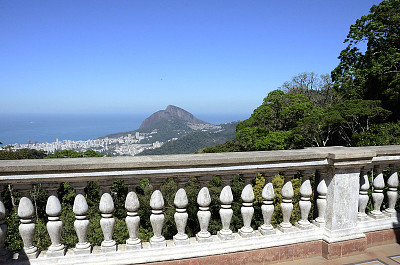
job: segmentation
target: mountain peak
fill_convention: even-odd
[[[187,123],[196,125],[197,124],[209,124],[193,116],[192,114],[185,110],[176,106],[172,105],[168,105],[166,109],[165,110],[161,110],[154,113],[142,122],[142,123],[139,129],[148,128],[152,127],[156,124],[162,121],[174,119],[178,118],[178,119],[182,120]]]

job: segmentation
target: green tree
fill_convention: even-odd
[[[30,159],[40,159],[45,158],[47,154],[44,150],[26,149],[28,148],[13,150],[11,145],[9,145],[4,147],[0,148],[0,160],[9,160]]]
[[[332,108],[325,109],[319,108],[315,108],[310,114],[299,121],[298,126],[295,130],[298,134],[302,136],[302,140],[304,140],[306,146],[315,146],[319,147],[322,146],[326,146],[333,142],[335,133],[337,133],[339,125],[343,120],[340,114],[336,109]]]
[[[339,100],[338,95],[333,88],[332,80],[329,74],[325,74],[319,75],[313,72],[308,73],[304,72],[306,73],[301,73],[295,76],[289,81],[284,82],[284,84],[279,88],[289,94],[302,94],[306,96],[313,102],[315,107],[324,108],[338,102]]]
[[[378,101],[356,99],[354,100],[347,100],[341,103],[337,104],[332,107],[333,111],[337,111],[340,115],[342,120],[338,125],[338,132],[341,140],[336,143],[343,144],[350,146],[356,145],[353,139],[353,135],[364,132],[370,129],[371,125],[375,123],[379,123],[385,120],[390,113],[391,112],[380,107],[380,102]]]
[[[400,145],[400,120],[396,123],[391,122],[389,123],[375,124],[370,127],[369,130],[353,135],[353,139],[356,143],[357,146],[368,146],[391,145]]]
[[[396,120],[400,118],[400,110],[398,106],[400,102],[400,0],[384,0],[378,5],[373,5],[368,15],[363,16],[352,25],[345,41],[349,45],[339,54],[340,64],[331,72],[335,90],[346,99],[356,99],[381,100],[384,108],[392,111],[391,120]]]

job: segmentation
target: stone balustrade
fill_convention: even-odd
[[[400,146],[381,146],[353,148],[340,147],[312,148],[300,150],[211,154],[131,157],[0,161],[0,190],[11,184],[21,195],[18,207],[18,215],[20,219],[19,231],[23,241],[23,250],[18,257],[11,255],[4,246],[7,229],[5,222],[6,211],[3,203],[0,199],[0,261],[6,264],[23,264],[27,260],[32,264],[128,264],[186,259],[276,247],[316,241],[320,241],[328,248],[336,243],[362,239],[370,232],[397,228],[400,224],[395,207],[398,196],[398,178],[397,171],[400,164]],[[173,178],[181,187],[193,176],[198,178],[202,185],[197,198],[198,210],[197,215],[200,228],[195,237],[189,238],[186,232],[188,216],[187,210],[188,200],[185,189],[181,188],[175,193],[174,204],[176,210],[174,217],[177,233],[172,239],[165,239],[162,233],[165,218],[163,194],[158,188],[165,178]],[[243,226],[237,231],[232,231],[229,226],[233,216],[232,204],[234,199],[229,182],[238,173],[248,182],[258,174],[262,174],[266,179],[262,194],[263,202],[261,208],[263,223],[255,230],[251,225],[255,210],[253,204],[255,197],[252,185],[246,184],[241,194],[241,215]],[[45,211],[48,217],[47,229],[52,243],[47,250],[40,252],[33,242],[35,227],[34,217],[35,211],[29,192],[33,185],[40,183],[47,189],[49,194]],[[61,182],[69,182],[77,193],[72,209],[75,216],[74,226],[78,240],[74,249],[67,249],[61,242],[63,223],[60,219],[62,208],[55,191]],[[88,181],[97,181],[103,190],[99,206],[101,214],[100,224],[103,235],[101,246],[93,246],[87,239],[89,226],[88,209],[84,188]],[[123,180],[130,190],[125,200],[126,224],[129,234],[124,245],[118,245],[112,236],[115,224],[113,199],[109,190],[114,180]],[[151,209],[150,222],[154,232],[149,242],[143,242],[137,237],[141,217],[138,213],[141,207],[137,195],[132,189],[144,178],[149,179],[155,189],[149,202]],[[221,229],[215,236],[209,232],[211,198],[207,183],[217,174],[226,184],[219,197]],[[275,196],[272,178],[279,173],[285,176],[281,190],[282,200],[280,206],[283,221],[275,227],[270,223],[275,210],[274,200]],[[293,199],[295,195],[291,179],[298,174],[302,175],[298,205],[301,217],[295,224],[291,218],[294,207]],[[372,189],[373,211],[365,212],[370,199],[367,193]],[[312,204],[316,209],[313,219],[309,219]],[[315,176],[315,186],[311,185],[310,176]],[[389,177],[385,179],[384,170],[389,170]],[[387,203],[382,205],[386,195]]]

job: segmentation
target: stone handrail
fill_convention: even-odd
[[[366,232],[392,228],[400,226],[395,208],[398,182],[397,170],[400,163],[400,146],[380,146],[376,147],[331,147],[278,151],[161,156],[28,160],[0,161],[0,190],[10,183],[21,195],[18,212],[21,222],[19,229],[25,247],[17,259],[10,259],[10,253],[3,247],[7,230],[4,206],[0,199],[0,261],[16,263],[29,259],[30,264],[90,264],[94,263],[123,264],[164,261],[237,252],[318,240],[322,240],[328,244],[365,237]],[[149,242],[142,242],[136,237],[140,218],[138,214],[139,202],[135,192],[129,192],[125,204],[127,212],[126,224],[129,231],[129,237],[124,245],[117,245],[112,236],[114,221],[113,215],[114,205],[109,190],[114,180],[122,180],[132,190],[142,178],[147,178],[156,189],[151,196],[150,204],[152,211],[150,218],[154,234]],[[163,194],[157,189],[167,176],[174,178],[180,187],[193,175],[203,184],[197,198],[200,229],[194,238],[189,238],[185,232],[187,217],[186,208],[188,203],[185,190],[180,188],[175,196],[176,213],[174,217],[178,233],[169,241],[162,236],[164,217],[163,209],[164,205]],[[241,174],[247,183],[259,173],[266,177],[266,184],[262,192],[263,204],[261,208],[264,222],[256,231],[250,225],[254,211],[253,205],[254,193],[251,184],[246,185],[241,194],[243,226],[239,231],[231,231],[229,227],[233,212],[231,208],[233,198],[229,183],[236,174]],[[30,188],[40,182],[50,193],[45,211],[48,216],[47,228],[51,241],[51,246],[41,254],[33,244],[33,236],[35,227],[33,206],[29,196]],[[61,205],[55,193],[61,182],[69,182],[77,193],[73,209],[76,219],[74,224],[79,241],[74,249],[67,249],[61,243],[61,233],[63,224],[60,219]],[[86,217],[88,208],[83,191],[87,181],[97,181],[103,190],[99,207],[102,217],[100,222],[104,236],[102,244],[94,250],[87,238],[89,222]],[[211,200],[206,184],[215,175],[219,175],[226,185],[220,194],[222,229],[214,236],[207,231],[210,215],[209,207]],[[274,211],[274,191],[271,180],[278,172],[286,177],[281,191],[283,222],[276,227],[271,226],[271,218]],[[298,171],[303,175],[299,203],[301,218],[294,226],[290,221],[293,206],[292,199],[294,195],[291,179]],[[307,220],[313,200],[309,178],[315,172],[318,176],[315,201],[318,212],[315,220]],[[370,187],[367,173],[374,170],[375,174],[372,182],[374,210],[369,213],[365,211],[369,198],[367,194]],[[387,186],[388,207],[382,212],[383,190]],[[385,183],[383,172],[388,166],[392,173]]]

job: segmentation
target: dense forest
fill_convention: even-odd
[[[249,118],[237,125],[235,139],[201,151],[206,152],[222,152],[303,148],[310,146],[331,146],[338,145],[351,146],[400,144],[400,94],[400,0],[386,0],[372,7],[369,14],[360,18],[351,27],[345,42],[347,46],[339,55],[340,63],[330,74],[301,73],[283,84],[280,88],[269,93]],[[6,247],[12,252],[18,252],[22,247],[22,241],[18,233],[19,218],[17,214],[17,208],[20,195],[12,186],[7,186],[2,195],[7,210],[6,221],[8,228]],[[73,225],[75,218],[72,209],[76,193],[68,183],[63,183],[58,190],[58,197],[62,204],[63,244],[73,248],[78,240]],[[35,185],[30,195],[35,206],[36,212],[35,220],[36,228],[34,244],[44,251],[51,243],[46,228],[47,217],[44,211],[48,194],[40,185]],[[100,245],[103,235],[100,226],[100,218],[99,203],[101,192],[97,183],[89,182],[85,190],[85,194],[89,207],[88,217],[90,224],[88,239],[93,245]],[[125,222],[126,212],[124,204],[128,189],[122,181],[115,181],[111,189],[115,207],[114,216],[115,220],[114,239],[121,245],[129,237]],[[142,179],[135,189],[140,202],[139,216],[141,217],[139,235],[142,240],[147,240],[153,235],[149,217],[151,213],[149,203],[153,188],[147,179]],[[169,240],[177,232],[173,217],[175,210],[173,199],[178,188],[173,179],[166,179],[161,189],[165,202],[165,219],[163,234]],[[187,208],[189,218],[186,231],[190,237],[200,230],[197,215],[198,207],[196,200],[200,187],[199,181],[193,177],[184,185],[189,201]],[[224,185],[220,177],[216,176],[208,184],[212,202],[209,208],[212,214],[209,230],[214,235],[221,227],[219,212],[220,207],[219,196]],[[234,198],[232,208],[234,212],[230,228],[235,231],[242,226],[240,210],[241,203],[240,194],[245,184],[241,176],[237,175],[230,184]],[[255,215],[251,224],[255,228],[262,223],[260,207],[262,203],[261,193],[265,180],[262,175],[258,175],[253,181]],[[275,191],[273,225],[281,223],[282,215],[279,207],[282,199],[280,192],[283,185],[283,176],[277,175],[272,179]],[[2,150],[0,154],[8,157],[7,159],[43,158],[47,155],[33,150],[24,150],[14,153],[10,150]],[[296,222],[299,218],[299,192],[302,176],[297,174],[292,180],[295,195],[293,199],[294,208],[291,221]],[[75,153],[66,150],[55,154],[51,158],[98,156],[95,152]],[[365,51],[359,47],[363,43],[367,45]],[[311,209],[310,219],[314,217]],[[311,176],[312,185],[315,176]]]

